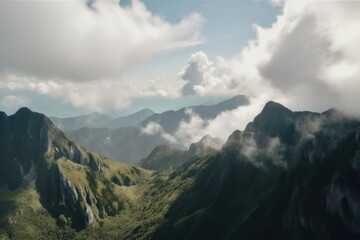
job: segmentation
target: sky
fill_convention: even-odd
[[[274,100],[294,110],[324,111],[334,106],[348,114],[360,115],[360,27],[360,1],[329,1],[281,0],[257,1],[224,0],[220,1],[192,0],[138,0],[117,2],[112,0],[46,0],[42,1],[26,0],[18,1],[0,0],[0,109],[10,114],[23,105],[51,116],[73,116],[93,112],[102,112],[114,115],[128,114],[144,108],[149,108],[157,112],[194,105],[219,101],[235,95],[247,95],[251,104],[223,114],[210,123],[193,115],[193,120],[183,124],[187,129],[200,128],[199,136],[206,133],[222,138],[233,129],[242,128],[259,112],[267,101]],[[222,130],[225,121],[230,131]]]
[[[159,0],[135,1],[133,9],[131,1],[121,1],[120,6],[110,1],[97,1],[92,3],[100,16],[96,16],[87,5],[85,1],[80,0],[66,1],[1,1],[0,52],[3,56],[0,60],[0,109],[10,114],[14,112],[21,106],[26,105],[35,110],[54,116],[75,116],[81,114],[95,112],[104,112],[119,115],[131,113],[147,107],[157,112],[193,105],[219,101],[232,96],[230,93],[224,96],[182,96],[179,91],[185,82],[178,75],[193,53],[202,51],[212,58],[219,56],[230,57],[239,52],[249,39],[255,37],[254,23],[269,27],[281,9],[266,2],[254,1],[163,1]],[[146,30],[150,36],[152,32],[159,35],[153,42],[148,44]],[[126,38],[132,41],[139,41],[138,46],[127,46]],[[86,62],[71,62],[75,57],[86,58]],[[110,34],[107,39],[102,39],[96,35]],[[158,45],[164,45],[165,50],[157,49]],[[162,24],[153,23],[157,17]],[[135,32],[145,30],[143,36]],[[107,64],[113,61],[114,65],[107,68]],[[108,25],[107,31],[99,29]],[[119,11],[130,7],[128,12]],[[99,58],[91,61],[87,58]],[[140,20],[135,20],[137,13]],[[92,12],[94,16],[86,16]],[[69,21],[62,22],[63,18]],[[83,31],[88,31],[88,36]]]

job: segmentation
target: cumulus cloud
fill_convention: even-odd
[[[155,122],[149,122],[145,127],[141,129],[141,131],[143,134],[152,135],[159,135],[164,139],[170,143],[173,144],[178,144],[178,140],[173,136],[165,131],[160,124],[159,124]]]
[[[201,52],[193,54],[190,58],[188,63],[180,73],[180,77],[186,82],[183,88],[183,94],[213,95],[244,94],[254,98],[268,92],[268,99],[278,100],[292,108],[320,111],[330,107],[336,107],[349,112],[360,114],[357,104],[360,100],[360,67],[360,55],[357,50],[360,46],[360,30],[359,26],[360,18],[360,1],[290,1],[273,1],[282,6],[283,10],[271,27],[265,28],[254,24],[257,37],[249,42],[245,48],[237,55],[230,59],[218,58],[214,61],[209,60],[205,54]]]
[[[360,56],[356,51],[360,46],[360,32],[359,23],[360,17],[357,13],[360,9],[360,1],[333,1],[329,2],[319,1],[285,1],[283,5],[283,13],[269,29],[258,27],[258,42],[266,42],[268,46],[265,50],[269,58],[257,65],[262,78],[271,83],[273,87],[279,90],[288,101],[290,107],[320,111],[330,107],[335,107],[353,114],[360,114],[356,103],[360,101],[360,96],[356,93],[360,92],[360,72],[358,67],[360,63]]]
[[[181,48],[201,43],[203,39],[200,31],[203,21],[201,14],[195,13],[185,17],[177,24],[171,24],[148,10],[143,3],[138,0],[133,0],[130,6],[121,6],[117,1],[105,0],[99,0],[91,1],[91,5],[85,0],[59,1],[0,1],[0,70],[10,73],[19,73],[46,79],[55,79],[85,81],[110,78],[120,75],[131,65],[139,61],[150,57],[160,52]]]
[[[215,119],[202,125],[203,133],[223,139],[236,129],[244,129],[245,125],[255,117],[267,101],[272,100],[277,101],[295,110],[302,110],[323,111],[331,107],[338,108],[347,113],[360,115],[358,104],[360,100],[360,55],[358,49],[360,49],[360,1],[287,1],[272,1],[282,7],[282,12],[268,29],[254,24],[256,38],[249,41],[239,54],[229,59],[218,57],[214,60],[210,60],[204,52],[198,52],[193,54],[179,74],[180,78],[185,81],[181,91],[183,95],[194,94],[204,96],[209,96],[243,94],[251,98],[251,104],[222,114]],[[310,129],[306,129],[308,136],[317,129],[318,125],[314,123]],[[199,132],[199,124],[193,124],[194,131]]]
[[[203,51],[192,54],[186,65],[179,73],[180,78],[186,82],[182,89],[182,95],[190,95],[194,94],[202,96],[225,96],[241,94],[251,97],[267,92],[270,93],[270,84],[260,78],[257,70],[252,63],[247,63],[252,59],[244,58],[242,62],[237,58],[225,59],[221,57],[217,57],[215,61],[211,61]]]

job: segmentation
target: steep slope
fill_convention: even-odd
[[[154,235],[154,239],[360,239],[359,223],[360,191],[358,187],[360,182],[359,160],[360,142],[360,122],[344,117],[336,111],[328,111],[321,114],[306,112],[293,112],[276,103],[270,102],[258,116],[247,127],[244,132],[236,131],[231,135],[220,153],[192,163],[185,164],[172,174],[173,178],[187,179],[192,178],[192,184],[179,195],[165,216],[165,220]],[[164,192],[173,187],[169,185],[160,190]]]
[[[8,117],[5,113],[0,113],[0,173],[3,187],[12,190],[17,190],[21,194],[20,190],[29,191],[26,187],[35,188],[39,195],[41,207],[47,210],[52,216],[56,218],[62,215],[71,220],[72,227],[79,229],[101,222],[104,218],[118,214],[126,208],[132,207],[127,195],[123,193],[125,188],[132,186],[138,186],[149,177],[149,173],[134,166],[112,161],[89,152],[77,145],[67,140],[62,132],[52,124],[46,116],[33,112],[26,108],[22,108],[13,115]]]
[[[155,147],[162,144],[166,144],[176,148],[184,149],[188,146],[183,146],[177,143],[170,142],[164,137],[163,132],[159,132],[152,134],[147,134],[142,131],[149,123],[154,123],[159,124],[166,134],[172,134],[178,127],[181,121],[185,121],[189,120],[189,116],[187,113],[187,109],[192,109],[193,112],[205,119],[210,119],[214,118],[223,111],[231,110],[248,103],[248,99],[243,96],[236,96],[232,98],[215,105],[203,106],[196,106],[187,108],[183,108],[177,111],[170,111],[159,114],[154,114],[142,122],[138,126],[115,129],[117,130],[102,129],[84,128],[72,131],[65,131],[66,136],[71,140],[82,145],[89,150],[116,160],[126,161],[132,163],[137,163],[149,155]]]

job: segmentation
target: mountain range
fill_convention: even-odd
[[[178,150],[165,146],[156,147],[141,163],[142,167],[111,160],[88,151],[71,141],[45,116],[23,108],[10,117],[0,112],[0,237],[18,239],[226,239],[360,239],[360,121],[332,109],[322,113],[304,112],[294,112],[276,102],[268,102],[260,113],[243,131],[235,130],[221,148],[217,148],[217,140],[207,136],[186,150]]]
[[[125,127],[134,126],[146,119],[155,113],[149,109],[144,109],[129,115],[116,118],[113,118],[105,114],[99,113],[94,113],[87,115],[65,118],[54,117],[50,117],[50,120],[59,128],[66,131],[73,130],[86,127],[91,128],[103,128],[116,129],[121,127]]]
[[[157,146],[163,144],[167,144],[173,147],[184,149],[188,147],[176,142],[172,142],[164,136],[169,135],[173,135],[179,126],[181,122],[189,121],[190,117],[189,111],[193,114],[197,115],[203,119],[213,119],[221,113],[225,111],[229,111],[244,105],[248,104],[248,100],[245,96],[239,95],[214,105],[206,105],[186,107],[180,109],[176,111],[168,111],[158,114],[153,114],[135,126],[125,127],[116,129],[104,128],[90,128],[86,127],[70,131],[65,130],[66,136],[71,140],[98,154],[117,160],[133,163],[137,163],[149,155],[152,150]],[[143,129],[150,124],[154,124],[162,129],[160,131],[149,134],[145,133]]]

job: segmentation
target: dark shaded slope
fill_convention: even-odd
[[[293,112],[273,102],[267,104],[262,112],[243,132],[237,131],[232,134],[220,153],[211,157],[186,164],[172,175],[184,179],[193,178],[193,184],[180,195],[166,214],[165,221],[153,236],[154,239],[356,239],[360,237],[359,225],[360,190],[359,151],[360,153],[359,129],[360,125],[358,121],[344,118],[336,110],[319,114],[307,112]],[[276,140],[277,151],[269,151],[269,146],[274,149],[272,138]],[[255,146],[257,151],[248,151]]]

